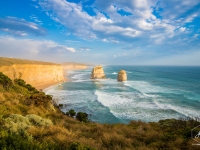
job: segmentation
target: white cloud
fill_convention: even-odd
[[[53,41],[49,40],[41,40],[23,39],[17,39],[12,37],[6,36],[1,36],[0,39],[0,55],[3,56],[7,56],[8,54],[12,56],[22,57],[32,57],[36,58],[40,56],[40,57],[44,57],[46,55],[52,55],[53,57],[57,57],[58,55],[62,53],[63,54],[69,52],[75,52],[75,49],[71,47],[68,47],[64,45],[61,45]]]
[[[156,44],[161,44],[170,40],[177,40],[179,36],[184,36],[179,34],[184,31],[185,37],[187,33],[188,35],[185,25],[190,22],[198,16],[200,12],[195,12],[192,8],[199,5],[199,0],[194,0],[192,3],[188,0],[183,1],[179,0],[176,1],[170,0],[170,2],[166,1],[150,0],[138,0],[130,1],[114,0],[110,0],[106,2],[101,0],[96,0],[91,7],[97,15],[91,17],[87,12],[83,10],[81,3],[71,3],[67,1],[63,0],[39,0],[40,5],[53,20],[60,23],[66,27],[73,35],[79,36],[85,39],[87,37],[96,38],[105,41],[106,38],[108,42],[111,42],[111,37],[113,41],[133,42],[137,40],[140,40],[141,45]],[[123,10],[127,12],[131,13],[131,15],[125,16],[121,15],[117,10]],[[160,11],[161,8],[165,11]],[[180,32],[175,32],[179,30]]]
[[[186,29],[186,27],[182,27],[179,29],[180,32],[184,32]]]
[[[76,35],[86,37],[88,36],[95,37],[95,35],[92,31],[91,33],[91,27],[92,17],[82,10],[81,6],[77,5],[78,4],[68,2],[63,0],[53,0],[49,1],[45,0],[43,1],[39,1],[39,3],[48,13],[47,14],[54,20],[61,23],[62,24],[67,27],[70,31]],[[48,12],[49,10],[51,12]],[[51,13],[52,12],[54,13]]]
[[[26,20],[14,17],[9,17],[5,18],[0,18],[0,30],[1,30],[8,33],[12,35],[23,36],[30,35],[43,36],[47,34],[47,31],[40,26],[35,23],[26,21]]]
[[[41,25],[44,23],[42,21],[38,19],[38,17],[32,14],[30,17],[30,19],[31,19],[35,22]]]
[[[101,41],[106,42],[107,42],[109,41],[105,38]]]

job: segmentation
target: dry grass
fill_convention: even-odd
[[[56,107],[51,104],[51,100],[47,100],[44,95],[38,94],[37,96],[40,102],[36,105],[33,103],[26,105],[25,101],[28,99],[34,101],[36,100],[31,98],[30,94],[33,97],[37,95],[28,93],[25,89],[17,89],[7,92],[5,91],[0,93],[0,125],[1,129],[5,128],[20,135],[22,130],[25,135],[21,137],[26,137],[35,143],[41,144],[42,143],[50,143],[59,149],[68,149],[72,143],[79,143],[100,150],[131,150],[135,149],[140,150],[174,149],[197,149],[196,147],[192,147],[192,141],[190,137],[190,129],[194,126],[200,123],[193,121],[185,121],[167,120],[156,123],[146,123],[139,121],[131,121],[128,125],[122,124],[113,124],[115,125],[92,123],[83,123],[65,115]]]

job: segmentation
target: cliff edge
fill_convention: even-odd
[[[32,85],[38,89],[43,89],[50,86],[68,80],[65,78],[67,71],[65,70],[70,70],[85,69],[88,67],[87,66],[83,64],[73,63],[69,63],[59,64],[47,62],[37,61],[18,59],[14,58],[10,58],[0,57],[0,72],[2,72],[6,75],[13,80],[19,78],[20,78],[26,81],[27,83]]]

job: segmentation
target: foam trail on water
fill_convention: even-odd
[[[104,106],[108,108],[113,115],[119,118],[128,119],[134,119],[139,118],[142,120],[143,120],[142,116],[146,116],[146,111],[143,111],[143,112],[140,110],[155,110],[159,109],[159,107],[153,103],[149,101],[138,101],[137,98],[140,97],[138,94],[128,93],[124,93],[118,92],[120,93],[111,94],[96,90],[95,93],[96,96],[97,94],[97,100]]]
[[[68,79],[72,79],[70,82],[61,84],[53,89],[50,89],[47,93],[52,95],[59,100],[60,103],[68,105],[61,110],[64,112],[70,109],[73,109],[77,111],[85,111],[86,113],[93,114],[92,119],[94,121],[108,123],[117,121],[121,123],[123,119],[131,120],[154,121],[158,121],[162,119],[186,117],[187,116],[192,118],[195,117],[200,117],[200,111],[198,110],[198,106],[200,102],[200,94],[197,87],[196,90],[189,90],[192,88],[184,88],[177,86],[178,80],[174,80],[172,76],[164,74],[164,77],[165,78],[160,77],[163,73],[158,70],[156,73],[154,67],[153,70],[139,69],[135,68],[135,70],[132,68],[128,69],[114,66],[112,69],[109,67],[105,67],[104,69],[109,79],[100,79],[92,80],[88,78],[90,78],[91,70],[73,71],[68,74]],[[125,82],[117,82],[116,75],[120,69],[124,69],[129,75],[129,80]],[[158,77],[158,78],[154,86],[155,77]],[[185,84],[184,79],[181,79],[184,81],[181,83]],[[130,73],[133,73],[132,77]],[[155,74],[157,76],[151,76]],[[113,121],[110,121],[112,117]],[[170,82],[168,85],[168,81]]]
[[[115,72],[111,73],[114,74],[118,74]]]

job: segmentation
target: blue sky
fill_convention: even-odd
[[[23,0],[0,0],[0,56],[56,62],[65,62],[67,61],[97,64],[136,65],[200,65],[200,0],[105,0]]]

